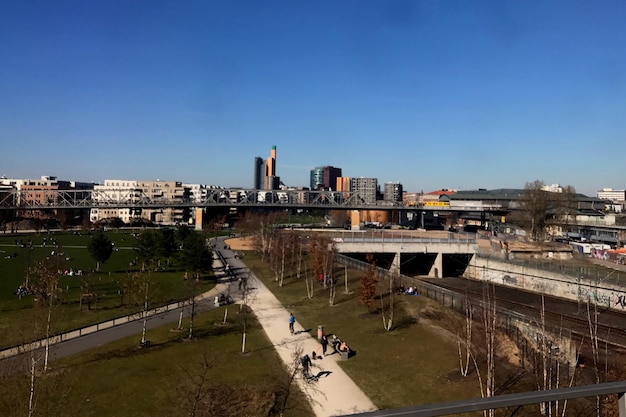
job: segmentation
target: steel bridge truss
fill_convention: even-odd
[[[142,189],[75,190],[26,190],[0,189],[0,210],[88,209],[107,208],[112,209],[116,208],[155,209],[162,208],[257,207],[356,210],[401,210],[414,211],[418,210],[442,212],[460,210],[450,207],[432,207],[419,204],[407,205],[402,201],[369,200],[357,192],[316,191],[302,190],[275,190],[229,189],[219,188],[201,190],[201,195],[191,198],[182,196],[171,199],[160,196],[150,196]],[[463,206],[461,211],[490,212],[502,212],[502,207],[486,207],[477,205],[476,207]]]
[[[200,197],[190,198],[183,197],[172,199],[150,196],[141,189],[125,189],[109,190],[0,190],[0,209],[42,210],[49,209],[131,208],[200,207],[280,207],[301,208],[374,209],[406,208],[416,209],[416,207],[405,207],[402,202],[393,202],[381,201],[369,202],[358,193],[348,192],[293,190],[212,189],[205,189]]]

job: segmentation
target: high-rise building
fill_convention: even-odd
[[[310,188],[313,190],[320,190],[320,189],[337,191],[337,178],[341,177],[342,173],[342,169],[330,166],[324,166],[322,167],[317,167],[310,171]]]
[[[280,178],[276,174],[276,146],[272,146],[271,152],[269,158],[265,162],[265,173],[264,178],[263,189],[270,190],[274,190],[279,189],[280,183]]]
[[[264,183],[265,161],[261,157],[257,156],[254,160],[254,180],[253,189],[263,189]]]

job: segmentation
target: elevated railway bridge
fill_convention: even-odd
[[[372,254],[377,265],[394,274],[418,275],[436,278],[462,275],[474,256],[478,251],[478,244],[475,234],[463,233],[440,232],[436,235],[427,237],[410,234],[388,232],[384,233],[367,233],[346,231],[333,234],[334,246],[338,253],[364,262],[367,255]]]
[[[162,193],[148,193],[141,189],[97,190],[28,190],[0,189],[0,210],[84,209],[101,208],[140,208],[153,209],[160,208],[255,207],[354,210],[378,210],[429,211],[446,212],[457,211],[472,212],[501,213],[508,211],[499,204],[490,206],[479,204],[455,208],[450,206],[432,206],[420,204],[377,200],[369,201],[357,192],[316,191],[306,190],[265,190],[243,189],[223,189],[205,189],[201,196],[190,197],[184,195],[174,198],[164,198]]]

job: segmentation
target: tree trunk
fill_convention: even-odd
[[[145,346],[146,340],[147,321],[148,303],[148,285],[146,282],[145,287],[144,307],[143,312],[143,323],[142,330],[141,347]]]

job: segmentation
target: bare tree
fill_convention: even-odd
[[[368,265],[364,273],[361,278],[361,291],[358,298],[359,302],[367,307],[370,312],[374,311],[376,307],[376,302],[375,298],[376,292],[376,287],[378,280],[378,273],[374,258],[372,254],[368,254],[366,258]]]
[[[302,261],[304,262],[304,267],[305,285],[307,293],[307,297],[311,300],[314,296],[314,277],[311,277],[311,276],[308,272],[307,264],[306,261]]]
[[[589,326],[590,342],[594,367],[595,384],[600,383],[600,365],[598,337],[598,318],[597,303],[593,303],[593,312],[592,309],[589,297],[587,300],[587,317]],[[596,396],[596,413],[597,417],[601,417],[601,406],[602,404],[600,396]]]
[[[517,220],[521,226],[526,227],[530,230],[531,239],[538,242],[544,241],[551,227],[569,223],[570,217],[576,213],[577,203],[576,193],[574,187],[570,186],[563,187],[555,191],[547,191],[543,182],[538,179],[525,185],[524,192],[519,201],[520,205],[520,209]]]
[[[496,387],[496,381],[495,374],[496,366],[495,362],[496,340],[496,335],[497,311],[495,295],[495,286],[485,282],[483,290],[483,317],[482,317],[485,336],[485,377],[480,386],[482,398],[487,398],[495,395]],[[495,417],[495,409],[493,409],[483,411],[486,417]],[[479,380],[483,380],[480,374],[480,370],[476,367]]]
[[[381,294],[380,298],[381,304],[381,312],[383,324],[383,328],[387,331],[389,331],[393,328],[394,306],[394,274],[390,274],[389,277],[388,302],[388,316],[387,318],[385,305],[384,300],[384,294]]]
[[[278,409],[279,416],[283,416],[285,412],[289,409],[288,405],[292,394],[297,387],[296,384],[303,371],[301,359],[304,353],[302,346],[298,343],[294,348],[291,354],[291,360],[286,366],[284,377],[278,383],[281,396],[281,400]],[[317,387],[316,384],[301,384],[302,392],[305,396],[310,404],[317,402],[313,397],[322,393]]]
[[[49,363],[49,355],[52,332],[53,311],[59,300],[61,291],[58,287],[59,277],[59,270],[63,269],[63,262],[61,256],[57,255],[42,260],[37,263],[30,281],[30,289],[35,295],[35,299],[38,306],[46,308],[45,329],[45,343],[43,363],[43,371],[47,372]]]
[[[276,224],[277,216],[274,214],[263,215],[256,218],[256,228],[253,237],[255,241],[255,248],[260,252],[263,261],[267,261],[268,257],[272,252],[273,247],[275,243],[277,231]]]
[[[241,299],[240,308],[239,312],[242,318],[242,344],[241,353],[246,353],[246,344],[247,330],[249,318],[249,314],[252,312],[249,306],[254,300],[254,294],[251,287],[249,285],[249,278],[251,277],[251,273],[248,269],[247,275],[241,287]]]
[[[460,366],[460,371],[462,376],[465,377],[468,375],[473,343],[472,342],[473,313],[473,308],[470,299],[466,296],[464,301],[465,309],[465,335],[464,339],[459,336],[458,339],[458,343]],[[465,359],[463,359],[463,347],[465,351]]]
[[[313,272],[315,276],[321,276],[324,287],[325,289],[328,284],[328,278],[332,278],[332,269],[335,259],[335,252],[333,242],[329,237],[318,235],[314,235],[309,242],[309,252],[311,257]]]
[[[211,384],[210,371],[213,367],[213,361],[209,358],[207,353],[203,352],[200,366],[194,366],[192,369],[182,368],[183,373],[191,386],[181,391],[182,404],[180,404],[181,408],[187,412],[187,416],[192,417],[203,416],[203,403],[206,399],[209,388]]]

